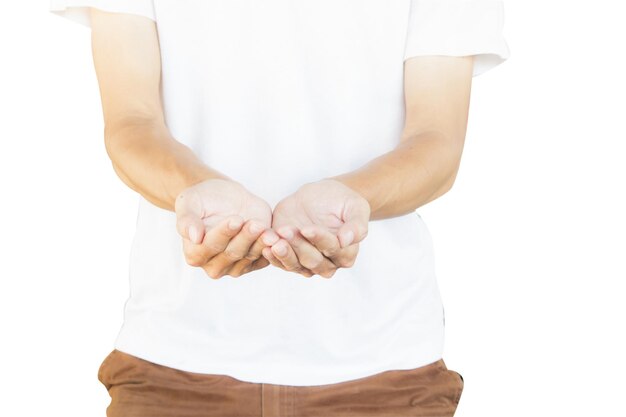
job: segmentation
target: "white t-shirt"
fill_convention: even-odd
[[[503,3],[495,0],[51,0],[51,11],[89,27],[88,6],[112,12],[134,13],[156,20],[162,57],[162,94],[166,123],[175,138],[191,148],[204,163],[230,176],[273,206],[303,184],[356,169],[398,145],[404,122],[403,60],[418,55],[475,55],[474,77],[507,60],[510,51],[503,36]],[[225,374],[244,381],[298,386],[337,383],[393,369],[410,369],[431,363],[443,357],[444,315],[434,269],[433,250],[429,233],[418,212],[388,219],[371,221],[353,268],[340,268],[330,280],[317,275],[310,278],[269,266],[236,279],[226,276],[214,281],[202,269],[185,263],[180,234],[175,229],[175,213],[155,206],[139,195],[137,224],[130,257],[130,295],[124,307],[124,321],[114,345],[117,349],[155,363],[191,372]]]

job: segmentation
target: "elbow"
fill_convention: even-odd
[[[456,180],[459,168],[459,163],[457,162],[450,170],[446,178],[442,187],[443,191],[444,194],[451,190]]]
[[[462,137],[459,139],[448,141],[448,145],[446,148],[445,157],[442,165],[444,166],[444,179],[442,183],[442,194],[444,194],[451,190],[456,180],[460,167],[463,150],[464,138]]]
[[[114,155],[114,151],[113,147],[112,142],[109,135],[105,132],[104,137],[104,145],[107,155],[113,164],[114,166],[115,164]]]
[[[103,134],[106,153],[115,166],[116,150],[119,148],[121,140],[119,138],[124,130],[124,126],[114,126],[114,127],[110,124],[105,122],[104,130]]]
[[[153,134],[164,126],[162,119],[155,117],[139,115],[129,115],[124,117],[111,118],[105,119],[104,130],[104,138],[106,153],[112,158],[117,152],[118,148],[123,151],[133,141],[135,137],[140,137],[147,134]]]
[[[453,186],[455,181],[456,175],[453,174],[448,176],[444,179],[434,195],[432,196],[431,201],[440,197],[447,193],[451,190]]]
[[[111,162],[111,165],[115,173],[120,179],[124,184],[134,191],[139,192],[139,190],[136,185],[125,172],[122,167],[118,162],[118,158],[116,158],[115,153],[112,149],[109,142],[105,139],[105,148]]]
[[[443,170],[443,177],[440,183],[439,189],[437,191],[435,198],[438,198],[443,195],[449,192],[452,188],[456,180],[459,169],[460,163],[460,155],[447,165],[447,169]]]
[[[104,138],[104,147],[107,155],[113,167],[113,168],[120,178],[124,179],[123,176],[120,165],[121,161],[120,154],[120,142],[113,140],[111,136],[110,136],[105,133]]]

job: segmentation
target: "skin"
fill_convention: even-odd
[[[406,60],[404,66],[405,123],[397,147],[357,169],[303,185],[291,195],[286,196],[272,209],[265,200],[247,190],[244,185],[203,163],[190,148],[175,140],[165,124],[159,87],[161,76],[161,60],[156,25],[152,20],[138,15],[106,12],[92,7],[92,53],[103,107],[105,148],[116,173],[124,183],[156,206],[175,212],[184,255],[189,265],[203,268],[209,277],[216,279],[226,276],[237,277],[271,265],[309,278],[315,275],[330,279],[339,268],[350,268],[356,261],[360,242],[367,236],[368,222],[407,214],[451,190],[459,168],[467,126],[473,66],[473,56],[418,56]]]

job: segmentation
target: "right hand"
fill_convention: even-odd
[[[242,185],[232,180],[217,178],[212,178],[189,187],[180,192],[175,201],[176,228],[183,240],[183,249],[188,265],[200,267],[213,279],[218,279],[225,275],[237,277],[249,272],[268,266],[269,262],[262,255],[262,250],[266,246],[260,238],[261,234],[267,229],[271,227],[272,211],[268,203],[259,197],[251,193]],[[233,224],[234,228],[229,228],[229,224]]]

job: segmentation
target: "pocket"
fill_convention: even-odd
[[[448,368],[443,358],[431,365],[437,365],[440,371],[442,371],[453,376],[454,382],[452,387],[454,391],[451,398],[454,403],[455,407],[458,406],[464,387],[464,380],[462,375],[458,372],[454,370]],[[447,378],[448,383],[447,384],[450,388],[449,378]]]
[[[453,370],[449,370],[454,373],[456,377],[458,382],[457,389],[457,393],[455,398],[455,402],[457,406],[460,401],[460,399],[463,392],[464,386],[464,379],[462,375],[458,372]]]
[[[104,359],[101,363],[98,369],[98,373],[97,376],[99,381],[106,387],[107,384],[104,382],[104,378],[103,377],[105,368],[107,364],[117,351],[116,349],[113,349]]]

